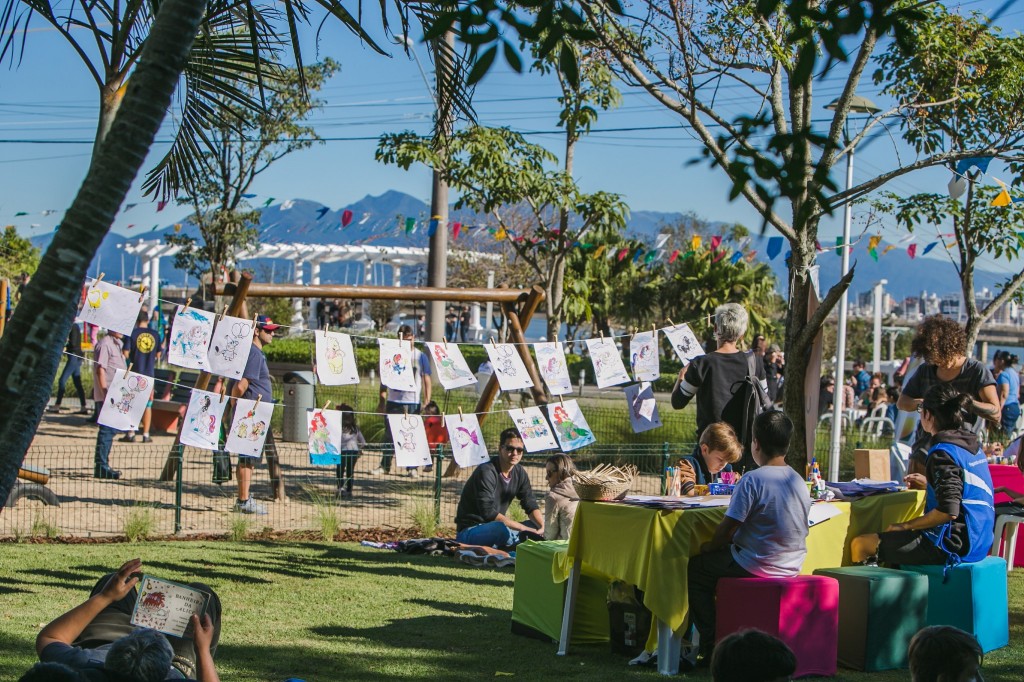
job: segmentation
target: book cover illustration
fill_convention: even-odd
[[[139,592],[130,621],[132,625],[153,629],[165,634],[180,637],[191,636],[191,616],[195,614],[201,617],[205,613],[210,597],[208,593],[186,585],[143,575],[139,585]]]

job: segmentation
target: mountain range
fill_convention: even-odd
[[[429,206],[419,199],[397,191],[388,191],[378,196],[367,196],[352,204],[335,210],[313,201],[296,199],[261,208],[260,243],[374,244],[381,246],[427,247]],[[852,258],[856,263],[856,273],[851,290],[854,294],[867,291],[880,279],[888,279],[886,291],[897,300],[927,292],[941,295],[959,290],[959,278],[950,260],[930,257],[911,260],[902,248],[874,261],[863,247],[855,247]],[[149,231],[138,236],[111,233],[106,236],[93,261],[90,272],[106,271],[108,280],[126,281],[142,272],[141,260],[118,247],[132,241],[157,239],[176,233],[198,236],[198,231],[189,221]],[[652,243],[663,226],[676,224],[685,217],[682,213],[634,210],[628,219],[627,236]],[[768,263],[778,279],[780,292],[786,289],[785,250],[773,259],[766,256],[768,236],[752,235],[745,251],[756,250],[758,260]],[[254,269],[261,280],[292,281],[291,262],[260,259],[244,263]],[[497,242],[485,229],[464,229],[452,245],[478,250],[491,250]],[[839,279],[840,259],[832,249],[818,255],[820,285],[826,289]],[[325,283],[358,283],[359,274],[343,263],[322,265],[321,281]],[[187,281],[183,272],[173,267],[173,259],[165,258],[161,264],[161,279],[179,286]],[[1002,274],[979,270],[976,274],[976,288],[992,288],[1007,277]],[[449,219],[450,223],[460,222],[467,226],[483,225],[486,221],[469,212],[453,212]],[[32,238],[33,244],[45,249],[53,235]],[[409,273],[407,268],[402,277],[404,282],[418,281],[416,272]],[[407,234],[405,225],[408,218],[415,220],[415,229]],[[346,211],[351,211],[351,222],[343,228],[342,219]],[[710,230],[724,229],[726,224],[713,222],[708,224]],[[390,268],[382,268],[384,283],[389,283]]]

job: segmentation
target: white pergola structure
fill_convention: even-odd
[[[173,256],[180,252],[181,247],[177,245],[166,244],[161,240],[146,240],[140,239],[133,242],[128,242],[117,245],[128,254],[138,256],[142,261],[142,276],[143,282],[148,288],[148,294],[149,304],[148,309],[151,313],[157,309],[159,292],[160,274],[160,258]]]
[[[398,287],[401,283],[401,273],[403,266],[426,265],[429,249],[423,248],[386,246],[283,243],[279,244],[263,244],[251,250],[241,252],[236,255],[236,261],[264,258],[285,259],[294,262],[294,285],[304,285],[304,263],[310,263],[310,285],[320,285],[320,266],[325,263],[344,262],[363,262],[363,278],[361,283],[365,285],[373,283],[373,269],[375,265],[386,264],[392,267],[392,284]],[[294,299],[291,326],[296,329],[317,329],[316,309],[319,299],[310,300],[308,321],[302,318],[302,299]],[[368,317],[368,310],[364,309],[364,317]]]

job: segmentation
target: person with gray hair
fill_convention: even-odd
[[[53,620],[41,630],[36,640],[37,654],[42,664],[60,664],[83,674],[83,679],[128,682],[162,682],[166,680],[195,680],[199,682],[220,682],[213,660],[219,638],[221,609],[219,598],[208,586],[195,583],[190,585],[211,595],[204,617],[192,616],[191,637],[168,637],[155,630],[133,626],[130,622],[137,595],[136,585],[141,577],[141,560],[134,559],[123,564],[117,572],[105,576],[98,581],[88,600]]]
[[[671,394],[671,404],[674,409],[684,409],[695,396],[697,403],[697,431],[693,441],[698,441],[704,430],[712,423],[723,421],[731,425],[744,445],[744,454],[739,466],[741,470],[756,468],[749,450],[750,436],[754,414],[749,409],[747,392],[743,388],[747,377],[757,381],[763,390],[767,390],[764,363],[750,352],[740,351],[739,344],[746,333],[749,319],[747,311],[737,303],[726,303],[715,309],[714,332],[717,345],[716,350],[696,358],[682,367]],[[711,473],[706,467],[698,447],[693,454],[700,470],[695,472],[697,485],[711,482]]]

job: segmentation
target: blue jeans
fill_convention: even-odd
[[[1010,404],[1005,404],[1002,409],[1001,418],[1001,426],[1007,435],[1015,430],[1017,422],[1020,416],[1021,410],[1019,402]]]
[[[58,380],[58,388],[55,405],[60,406],[64,396],[66,383],[69,377],[72,379],[83,410],[87,407],[84,388],[82,384],[80,368],[82,363],[81,357],[69,356]]]
[[[516,546],[520,541],[520,531],[510,529],[499,521],[488,522],[467,528],[457,533],[456,540],[461,543],[465,544],[487,546],[499,549]],[[526,521],[523,525],[535,528],[535,524],[531,521]]]
[[[100,468],[109,469],[109,454],[112,447],[114,436],[117,432],[115,429],[100,424],[97,436],[94,460],[94,465]]]
[[[421,410],[421,403],[414,404],[400,403],[392,401],[386,401],[385,408],[386,414],[420,414]],[[386,473],[390,471],[393,455],[393,451],[384,450],[380,462],[380,468]],[[387,442],[392,444],[393,438],[390,427],[390,422],[385,418],[385,429]],[[410,467],[415,470],[418,467]]]

